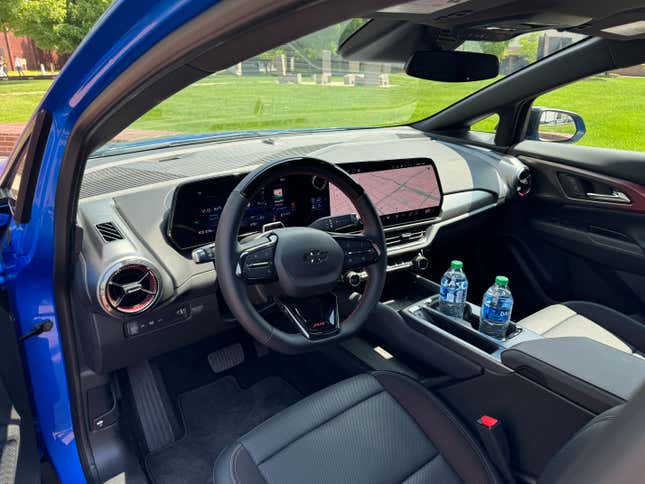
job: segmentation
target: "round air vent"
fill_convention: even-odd
[[[109,268],[104,274],[98,288],[98,298],[104,310],[111,314],[133,315],[141,313],[152,307],[156,302],[160,294],[160,278],[158,272],[149,262],[139,259],[121,261]]]
[[[517,192],[520,197],[524,197],[528,195],[531,191],[532,185],[531,173],[528,167],[525,167],[519,171],[517,175],[517,184],[516,188]]]

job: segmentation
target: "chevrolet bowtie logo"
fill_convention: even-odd
[[[328,256],[328,252],[323,250],[311,249],[304,254],[303,258],[306,263],[311,264],[320,264],[327,260]]]

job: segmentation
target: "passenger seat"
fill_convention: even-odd
[[[582,301],[573,301],[549,306],[519,321],[520,325],[545,337],[568,337],[573,336],[589,338],[622,351],[639,356],[645,355],[645,324],[620,312],[599,304]]]

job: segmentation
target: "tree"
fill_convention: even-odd
[[[519,48],[516,50],[517,54],[525,59],[528,63],[532,63],[537,60],[539,40],[541,33],[535,32],[537,33],[532,33],[523,35],[517,38],[517,43],[519,44]]]
[[[5,31],[11,26],[15,19],[17,10],[21,0],[0,0],[0,29]]]
[[[483,53],[488,54],[494,55],[501,60],[504,56],[506,50],[510,42],[511,41],[500,41],[496,42],[488,41],[483,42],[479,42],[480,48]]]
[[[25,35],[31,37],[39,48],[46,50],[56,50],[61,53],[72,53],[110,4],[112,0],[10,0],[17,1],[16,15],[12,18],[10,25],[19,35]],[[1,0],[3,3],[7,0]]]

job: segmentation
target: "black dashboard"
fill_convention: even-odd
[[[73,300],[85,302],[73,306],[89,368],[102,374],[189,344],[237,324],[217,294],[218,275],[213,263],[197,264],[191,257],[191,248],[213,242],[221,208],[242,176],[265,163],[286,158],[309,157],[333,163],[347,171],[365,189],[378,210],[385,229],[389,271],[403,270],[450,225],[474,218],[518,196],[520,175],[528,169],[518,159],[490,150],[436,140],[410,127],[398,127],[306,133],[290,133],[224,142],[220,141],[90,159],[82,181],[77,222],[84,236],[75,269]],[[259,231],[266,223],[281,222],[286,226],[307,225],[326,217],[356,212],[352,204],[338,189],[312,177],[294,175],[269,183],[254,196],[240,228],[241,233]],[[118,287],[137,287],[139,292],[122,299]]]
[[[384,226],[389,226],[427,220],[440,214],[442,198],[441,186],[433,160],[426,158],[409,159],[372,162],[357,162],[340,165],[364,188],[380,214]],[[286,226],[307,226],[320,218],[347,214],[355,211],[351,202],[339,189],[322,178],[303,175],[292,175],[280,178],[259,189],[250,202],[240,226],[240,235],[258,232],[267,224],[279,222]],[[175,189],[167,226],[167,235],[170,242],[181,251],[205,245],[214,241],[221,212],[230,193],[245,174],[233,174],[185,183]]]

